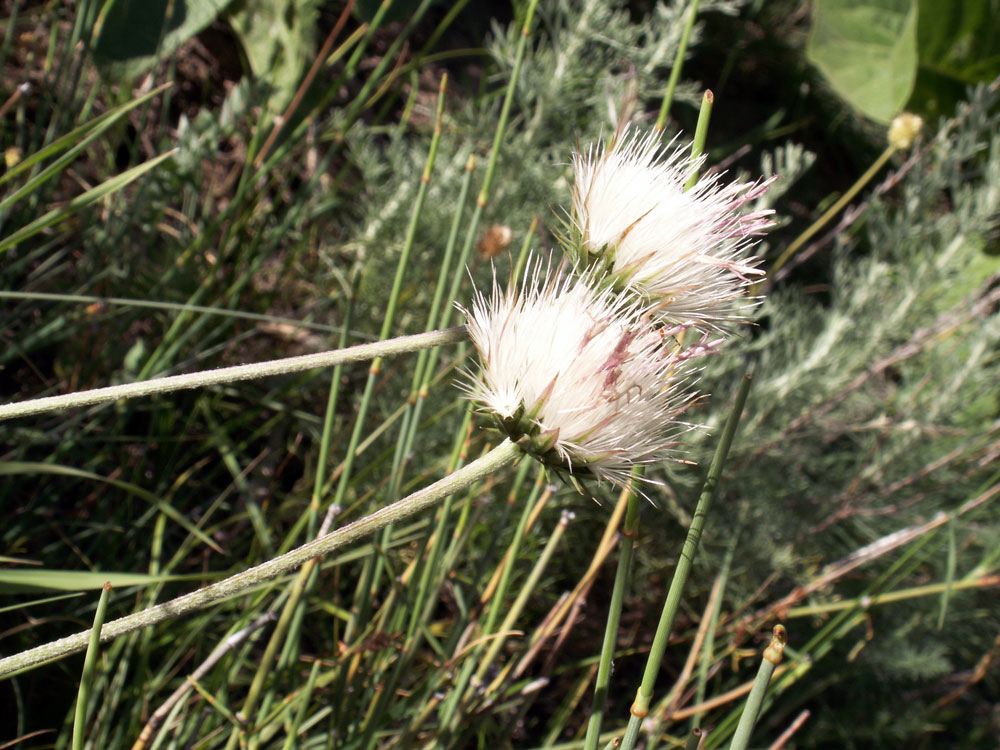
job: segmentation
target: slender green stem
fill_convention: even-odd
[[[540,222],[537,216],[533,218],[525,237],[515,265],[511,280],[511,287],[516,286],[520,279],[530,253],[530,244]]]
[[[343,364],[338,364],[334,368],[331,378],[318,455],[309,511],[309,538],[313,537],[318,529],[319,515],[323,491],[327,476],[327,468],[330,458],[332,436],[339,396],[340,384],[343,377]],[[355,298],[361,274],[356,274],[351,281],[343,315],[344,326],[337,346],[341,349],[345,348],[346,340],[353,316]],[[422,354],[427,350],[421,349]]]
[[[447,74],[441,78],[434,131],[428,156],[421,179],[421,189],[412,215],[404,252],[414,244],[416,231],[427,188],[431,181],[431,175],[442,131]],[[397,499],[408,445],[412,443],[412,438],[408,443],[408,439],[417,428],[416,420],[411,420],[412,407],[408,403],[397,439],[387,497],[390,502]],[[384,565],[384,556],[376,555],[374,563],[368,562],[366,570],[374,565],[368,588],[378,587]],[[402,258],[395,277],[400,286],[394,286],[390,298],[390,302],[398,299],[405,266]],[[381,541],[377,548],[386,549],[393,530],[391,526],[383,530]],[[421,367],[421,358],[418,354],[417,368]],[[387,313],[387,320],[392,312],[390,309]],[[426,356],[426,350],[422,350],[421,355]],[[431,313],[436,317],[436,309]],[[436,295],[435,301],[440,302]],[[389,334],[385,331],[383,337]]]
[[[525,16],[521,31],[521,36],[516,52],[515,61],[510,80],[501,109],[501,112],[483,182],[476,202],[478,207],[485,207],[488,201],[489,192],[511,108],[514,94],[527,47],[527,40],[530,35],[534,16],[539,0],[530,0],[526,10]]]
[[[505,441],[490,452],[455,472],[397,502],[353,523],[262,564],[186,595],[106,624],[101,632],[101,640],[108,640],[206,607],[213,603],[241,593],[262,582],[296,569],[312,558],[322,557],[366,537],[390,524],[409,518],[458,491],[514,462],[520,455],[519,447],[509,441]],[[92,635],[88,630],[0,660],[0,676],[84,650]]]
[[[263,682],[270,669],[271,661],[279,643],[284,640],[282,652],[278,662],[279,669],[297,659],[300,634],[308,597],[318,578],[315,560],[311,560],[303,566],[292,585],[278,627],[272,635],[256,673],[241,714],[248,722]],[[331,378],[311,499],[307,513],[308,539],[324,536],[339,509],[335,505],[330,508],[321,531],[318,519],[326,472],[343,368],[342,363],[334,367]],[[358,275],[354,276],[346,301],[344,316],[344,323],[339,343],[340,348],[344,348],[351,322]],[[264,699],[263,706],[267,706],[273,698],[273,686]],[[239,735],[235,730],[230,737],[230,744]],[[249,745],[254,746],[259,739],[256,734]]]
[[[387,338],[392,328],[398,301],[428,191],[442,131],[443,110],[447,78],[443,76],[440,85],[435,128],[414,204],[387,305],[380,338]],[[355,421],[333,503],[342,504],[352,477],[355,449],[361,437],[377,380],[381,372],[382,360],[377,357],[371,365]],[[382,558],[377,555],[366,559],[357,590],[360,595],[360,606],[353,612],[345,632],[345,640],[350,641],[356,629],[368,619],[371,597],[365,595],[381,572]],[[394,477],[399,467],[399,452],[394,462],[393,471]],[[393,494],[396,490],[394,483],[390,489]]]
[[[316,322],[288,317],[208,306],[193,306],[182,303],[163,301],[62,293],[26,292],[0,290],[0,299],[41,301],[95,305],[102,307],[114,305],[144,309],[165,310],[196,313],[276,324],[282,324],[298,328],[334,333],[343,331],[345,326],[333,326]]]
[[[535,563],[532,570],[522,585],[514,602],[507,612],[480,665],[478,672],[482,678],[493,664],[506,642],[507,636],[513,629],[529,599],[535,591],[574,514],[570,511],[564,510],[556,527]],[[502,673],[484,690],[484,696],[488,698],[498,689],[504,677]]]
[[[305,718],[312,695],[314,690],[321,665],[321,660],[316,660],[313,664],[306,686],[299,700],[299,706],[294,718],[288,730],[285,742],[283,746],[283,750],[294,750],[298,747],[296,735]]]
[[[283,642],[313,571],[317,563],[317,558],[312,558],[305,563],[299,571],[287,598],[276,626],[272,633],[264,652],[257,665],[254,677],[241,710],[236,714],[241,726],[233,729],[226,747],[231,749],[237,746],[246,726],[252,721],[252,716],[279,649]]]
[[[955,529],[956,524],[953,518],[948,525],[948,552],[946,566],[946,586],[941,596],[939,615],[937,625],[939,632],[943,627],[947,612],[948,605],[951,594],[955,576],[957,561],[957,547]]]
[[[90,637],[89,636],[75,711],[72,738],[72,750],[82,750],[85,737],[87,708],[95,673],[101,632],[104,623],[111,587],[111,583],[104,583],[96,610]]]
[[[790,258],[811,238],[821,229],[850,201],[854,198],[857,194],[881,169],[897,149],[891,143],[861,177],[818,219],[804,232],[795,239],[783,252],[769,270],[769,275],[772,275],[785,265]]]
[[[467,336],[463,326],[429,333],[417,334],[331,351],[264,362],[167,377],[15,403],[0,405],[0,421],[62,409],[109,402],[127,398],[160,394],[185,389],[209,386],[295,372],[411,352],[464,340]]]
[[[507,88],[484,177],[468,227],[459,262],[455,267],[454,275],[449,290],[448,299],[455,299],[462,280],[466,275],[464,270],[474,242],[483,210],[487,204],[490,188],[506,130],[513,98],[527,46],[527,42],[533,17],[538,0],[531,0],[527,9],[511,77]],[[407,411],[393,464],[393,483],[394,489],[401,480],[406,461],[412,447],[429,383],[437,364],[439,349],[432,349],[424,361],[419,361],[414,376],[414,384],[419,383],[418,376],[423,377],[412,409]],[[368,560],[362,575],[362,586],[358,591],[365,592],[381,571],[381,559],[376,564]],[[358,624],[364,619],[366,613],[363,608],[357,617],[352,617],[344,638],[349,640]],[[456,214],[448,244],[452,247],[458,228],[460,209]],[[440,323],[446,325],[453,310],[448,307],[441,311]],[[466,177],[470,180],[476,163],[471,156],[466,166]],[[464,204],[465,188],[464,184],[460,206]],[[441,125],[439,113],[438,130]],[[347,471],[346,465],[342,483]],[[435,306],[438,301],[435,294]]]
[[[709,671],[713,660],[714,643],[723,602],[723,594],[736,547],[739,525],[729,544],[719,575],[718,582],[720,590],[709,617],[709,623],[703,646],[702,654],[698,666],[698,672],[695,697],[695,706],[704,703]],[[691,726],[693,731],[699,729],[703,715],[700,711],[692,717]]]
[[[479,642],[466,658],[449,696],[442,706],[439,723],[445,730],[430,743],[430,747],[436,748],[448,745],[455,732],[459,731],[463,714],[462,702],[466,697],[476,664],[484,648],[484,639],[493,636],[509,578],[511,569],[533,508],[538,500],[544,481],[540,473],[522,512],[509,549],[501,561],[498,568],[501,572],[500,580],[490,600],[490,606],[486,613],[485,621],[479,629]],[[508,500],[508,509],[515,500],[522,482],[532,465],[523,463],[517,473]]]
[[[643,721],[648,714],[655,683],[687,578],[699,544],[705,520],[717,490],[722,470],[735,435],[752,380],[750,374],[745,374],[711,464],[679,559],[668,592],[650,651],[641,683],[630,711],[631,715],[624,739],[621,746],[623,750],[632,750],[635,746]]]
[[[762,704],[772,675],[776,666],[780,663],[787,638],[785,628],[781,625],[775,625],[771,642],[765,650],[756,678],[749,694],[739,722],[730,745],[730,750],[746,750],[755,724],[759,716]]]
[[[470,155],[467,160],[461,187],[455,203],[456,207],[434,289],[434,293],[430,310],[428,314],[425,331],[430,332],[439,326],[438,322],[444,300],[449,270],[453,268],[454,253],[464,208],[467,202],[475,166],[475,155]],[[419,353],[411,384],[410,399],[415,405],[421,386],[426,384],[424,375],[429,360],[430,350],[424,349]],[[454,267],[455,273],[462,276],[465,264],[463,259],[462,263]],[[429,382],[430,372],[426,378]],[[410,432],[416,432],[413,427]]]
[[[450,514],[453,496],[448,496],[442,505],[433,535],[433,548],[423,550],[420,560],[429,556],[427,561],[417,566],[421,570],[414,601],[410,604],[411,612],[406,639],[397,657],[391,673],[378,694],[374,708],[367,714],[363,737],[359,747],[368,749],[376,744],[377,728],[382,726],[382,717],[395,694],[395,687],[401,675],[405,673],[414,657],[419,653],[424,634],[419,625],[430,620],[445,576],[444,572],[453,569],[450,565],[440,566],[443,549],[446,545],[445,530]],[[453,472],[461,464],[474,409],[470,402],[456,433],[448,464],[447,473]],[[431,578],[436,580],[431,591]],[[407,586],[413,588],[412,579]],[[472,487],[470,493],[476,490]]]
[[[448,298],[453,300],[457,298],[458,290],[466,275],[465,268],[477,235],[479,223],[484,209],[488,202],[489,191],[505,134],[511,107],[525,56],[532,23],[538,0],[530,0],[522,26],[521,35],[515,55],[514,66],[507,87],[486,169],[482,186],[476,199],[472,215],[469,220],[459,262],[456,266],[449,291]],[[430,354],[425,370],[424,383],[420,391],[421,399],[426,393],[426,386],[436,366],[439,350],[433,349]],[[438,325],[447,326],[453,312],[453,308],[445,307]],[[465,169],[470,173],[475,169],[475,162],[471,157]]]
[[[698,10],[699,0],[693,0],[690,7],[687,20],[683,31],[668,81],[667,88],[655,126],[655,130],[663,130],[673,99],[676,87],[682,70],[690,36]]]
[[[228,636],[217,645],[205,660],[190,675],[191,680],[183,682],[152,715],[141,732],[133,748],[137,750],[147,747],[159,727],[170,724],[175,713],[183,704],[182,700],[193,687],[194,683],[203,679],[226,654],[259,629],[273,622],[277,618],[271,610],[251,623]]]
[[[692,171],[685,185],[685,190],[689,190],[697,184],[699,173],[699,158],[703,153],[714,100],[714,93],[710,90],[706,90],[703,95],[702,101],[691,150]]]
[[[487,650],[487,655],[480,662],[473,676],[473,682],[476,687],[481,683],[498,651],[494,649],[495,641],[499,639],[499,632],[505,628],[497,628],[500,612],[509,612],[509,606],[504,603],[516,565],[520,547],[527,535],[529,520],[533,514],[545,484],[544,475],[540,472],[521,516],[511,544],[501,562],[502,570],[498,584],[492,596],[481,635],[485,637],[496,636]]]
[[[860,606],[867,610],[878,605],[933,595],[942,595],[968,589],[996,587],[1000,585],[1000,576],[992,575],[954,581],[948,581],[901,589],[894,591],[872,595],[866,594],[860,597],[834,602],[789,608],[787,618],[814,617],[820,615],[852,609]]]
[[[367,75],[361,89],[346,109],[343,128],[345,132],[368,104],[372,94],[381,83],[383,74],[388,67],[395,62],[398,53],[432,4],[432,0],[423,0],[407,14],[407,21],[402,31],[392,35],[392,43],[387,51],[378,57],[378,63],[373,71]],[[372,22],[370,30],[373,34],[380,23],[385,10],[390,6],[391,2],[383,2]],[[365,50],[362,45],[352,60],[356,64]]]
[[[395,500],[410,455],[413,449],[425,399],[436,365],[439,348],[421,350],[414,368],[409,399],[405,411],[393,465],[393,479],[388,497]],[[463,255],[460,263],[454,265],[453,258],[464,208],[467,201],[475,167],[475,155],[470,155],[466,163],[465,173],[435,286],[435,290],[425,330],[430,331],[438,327],[440,321],[449,319],[450,309],[441,310],[445,297],[445,290],[449,269],[453,269],[457,282],[452,285],[449,299],[453,300],[457,292],[458,284],[464,275],[467,255]]]
[[[641,476],[643,467],[637,466],[634,470],[632,483],[626,491],[630,493],[623,526],[621,548],[611,598],[597,676],[595,682],[595,690],[585,738],[584,750],[596,750],[600,739],[600,731],[606,702],[625,591],[629,579],[634,542],[638,531],[639,513],[639,495],[632,489]]]

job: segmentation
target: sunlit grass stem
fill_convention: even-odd
[[[875,161],[841,197],[787,247],[772,265],[768,272],[771,276],[786,264],[802,246],[818,232],[866,186],[882,168],[897,150],[896,146],[890,144]]]
[[[440,81],[434,133],[414,204],[403,247],[397,267],[385,312],[380,338],[387,338],[394,322],[397,307],[432,174],[442,131],[442,120],[447,80],[446,73]],[[254,679],[240,714],[245,721],[250,721],[264,684],[280,648],[292,624],[295,613],[304,602],[303,596],[314,573],[315,560],[310,560],[299,572],[283,609],[281,617],[258,664]],[[376,357],[370,368],[364,396],[355,421],[351,444],[348,449],[333,505],[337,507],[342,503],[351,475],[355,453],[353,449],[364,427],[374,382],[378,378],[382,361],[380,357]],[[230,734],[227,750],[233,750],[239,742],[240,732],[235,731]],[[249,744],[251,748],[256,747],[257,741],[254,737]],[[328,409],[327,420],[331,417]]]
[[[419,421],[419,410],[413,401],[413,396],[423,376],[428,356],[428,350],[422,350],[418,355],[411,383],[411,395],[406,405],[397,437],[390,475],[390,480],[386,497],[390,503],[399,497],[405,463],[414,441]],[[439,310],[443,300],[444,284],[455,244],[450,241],[445,258],[440,267],[431,306],[424,330],[433,330],[436,326]],[[430,184],[433,161],[442,132],[442,122],[446,79],[442,78],[430,155],[421,178],[424,190]],[[377,588],[384,566],[384,556],[379,554],[366,561],[362,576],[362,584],[359,588]],[[383,531],[378,549],[385,549],[393,532],[391,525]],[[465,199],[463,195],[461,203],[457,204],[455,221],[461,216]],[[416,228],[418,216],[414,214],[411,227]],[[360,610],[362,619],[368,605],[363,605]],[[408,241],[414,240],[408,233]],[[455,268],[456,274],[462,269]]]
[[[478,642],[465,659],[452,691],[442,709],[440,723],[450,736],[459,731],[465,702],[471,698],[467,694],[470,689],[478,686],[488,666],[482,663],[481,656],[485,648],[484,639],[496,635],[496,627],[502,610],[512,570],[533,510],[538,502],[545,483],[540,471],[539,475],[525,504],[507,552],[499,564],[500,575],[498,584],[490,599],[484,620],[477,632]],[[516,488],[525,477],[532,464],[522,464],[519,469],[515,488],[508,499],[511,504],[516,498]],[[482,674],[474,673],[478,663],[482,668]],[[436,742],[432,747],[441,747]]]
[[[384,339],[388,337],[393,325],[397,307],[428,191],[440,141],[447,77],[442,75],[436,113],[436,125],[416,196],[412,209],[402,250],[387,303],[380,338]],[[333,501],[334,505],[342,505],[351,481],[357,445],[365,428],[366,420],[383,363],[381,358],[375,358],[371,364],[356,416],[342,470]],[[349,641],[360,624],[366,622],[370,600],[365,596],[358,611],[353,612],[345,633],[345,639]],[[369,588],[379,561],[377,557],[366,559],[358,586],[358,592]]]
[[[288,595],[279,622],[258,665],[256,673],[241,714],[247,719],[255,703],[255,686],[258,692],[270,668],[269,653],[273,659],[272,643],[283,646],[278,662],[278,668],[286,667],[298,657],[300,636],[309,596],[318,578],[317,559],[307,562],[300,570],[288,591]],[[331,438],[336,415],[343,365],[335,366],[331,377],[311,498],[307,513],[307,538],[312,539],[326,534],[340,508],[332,505],[327,509],[327,515],[321,531],[318,521],[331,446]],[[354,276],[346,299],[339,347],[344,348],[351,325],[358,275]],[[275,689],[273,683],[263,700],[260,713],[264,713],[273,700]],[[288,618],[287,636],[283,631],[281,622]],[[259,735],[254,735],[249,745],[254,746],[259,742]]]
[[[704,153],[705,144],[715,96],[711,90],[706,90],[703,95],[690,155],[692,162],[697,165],[699,157]],[[695,166],[685,185],[684,190],[689,190],[697,184],[699,176],[699,169]]]
[[[735,552],[737,539],[739,535],[737,530],[733,535],[728,547],[716,582],[720,588],[720,595],[715,601],[711,611],[707,634],[704,641],[702,653],[699,661],[694,701],[696,705],[703,703],[706,697],[709,673],[714,657],[714,643],[720,617],[723,607],[723,593],[730,573],[732,561]],[[692,730],[699,730],[703,715],[699,712],[693,715],[691,721]]]
[[[197,682],[204,678],[226,654],[259,629],[275,621],[276,617],[273,612],[268,611],[246,626],[234,632],[219,643],[202,663],[190,674],[191,680]],[[192,681],[185,681],[152,714],[133,745],[131,750],[145,750],[159,728],[169,723],[183,703],[182,699],[193,689]]]
[[[514,94],[520,74],[537,0],[532,0],[526,10],[513,70],[508,84],[483,180],[467,230],[459,263],[455,265],[447,299],[455,300],[476,237],[481,216],[488,201],[489,191],[502,147]],[[434,372],[439,354],[437,350],[431,350],[425,360],[418,360],[413,383],[420,383],[415,402],[406,412],[394,455],[391,485],[392,494],[397,492],[407,458],[412,450],[430,378]],[[385,562],[381,557],[366,559],[357,591],[362,592],[378,582]],[[367,619],[367,597],[352,617],[345,637],[353,635],[359,624]],[[449,241],[451,245],[457,229],[462,203],[459,202]],[[441,313],[440,324],[447,324],[453,311],[447,306]],[[476,162],[470,157],[466,167],[466,178],[470,180]],[[441,114],[440,101],[435,139],[440,136]],[[437,308],[441,302],[436,293],[432,308]]]
[[[529,600],[535,593],[548,565],[557,549],[570,522],[576,515],[570,511],[563,510],[559,521],[550,536],[527,577],[521,585],[515,600],[508,608],[503,621],[500,625],[483,658],[477,671],[479,679],[485,678],[495,662]],[[498,690],[508,672],[504,670],[484,689],[484,695],[487,699]]]
[[[378,692],[374,705],[367,714],[362,741],[359,746],[366,749],[376,744],[377,731],[395,695],[394,688],[401,677],[419,654],[421,645],[425,641],[426,627],[431,618],[448,570],[452,570],[451,560],[442,565],[442,559],[447,540],[445,532],[450,518],[455,496],[450,495],[443,502],[433,531],[427,539],[421,555],[410,565],[421,572],[415,586],[412,576],[403,580],[403,585],[415,594],[409,603],[410,613],[404,644],[397,655],[391,671],[383,683],[384,689]],[[453,472],[464,463],[474,407],[468,404],[463,419],[456,431],[448,463],[447,473]],[[470,496],[477,490],[474,486],[469,489]]]

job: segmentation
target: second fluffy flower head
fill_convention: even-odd
[[[689,189],[684,186],[701,164],[691,160],[687,149],[660,146],[659,133],[624,132],[607,148],[594,148],[574,155],[573,221],[578,249],[586,264],[597,260],[623,285],[629,285],[657,306],[661,318],[672,323],[692,323],[703,328],[717,327],[745,318],[752,303],[743,295],[753,276],[760,274],[752,250],[757,236],[770,225],[770,209],[740,213],[743,206],[761,196],[772,182],[723,184],[717,175],[701,179]]]
[[[656,462],[670,457],[678,435],[690,427],[677,419],[694,397],[685,386],[691,358],[710,349],[703,340],[681,351],[674,336],[681,330],[656,328],[631,295],[613,291],[592,273],[579,277],[541,272],[537,265],[523,285],[502,292],[495,281],[490,297],[478,293],[467,315],[469,334],[480,355],[482,369],[466,388],[487,409],[502,432],[546,464],[625,485],[634,464]]]

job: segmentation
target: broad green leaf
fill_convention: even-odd
[[[914,93],[908,108],[918,111],[929,117],[941,115],[951,116],[957,103],[965,99],[968,87],[977,83],[993,81],[1000,73],[1000,0],[919,0],[918,42],[919,66]]]
[[[314,54],[317,11],[315,0],[240,0],[231,9],[230,22],[245,51],[250,67],[255,77],[270,87],[269,109],[273,112],[280,111],[290,102]]]
[[[917,22],[918,14],[916,0],[815,0],[812,23],[807,46],[807,58],[819,68],[834,90],[859,112],[879,122],[887,123],[902,110],[913,90],[917,67]]]
[[[170,581],[199,580],[212,575],[195,574],[189,575],[156,575],[121,572],[101,572],[43,569],[0,569],[0,593],[8,594],[35,591],[76,591],[101,589],[105,582],[110,582],[113,587],[142,586]]]
[[[116,81],[129,81],[145,72],[212,23],[232,0],[110,0],[102,19],[99,35],[92,50],[94,60],[103,77]]]

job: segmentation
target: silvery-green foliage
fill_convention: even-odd
[[[651,16],[634,23],[624,3],[609,3],[604,0],[563,0],[540,4],[537,23],[542,41],[534,45],[517,91],[516,111],[524,113],[524,137],[529,141],[543,139],[548,142],[573,143],[576,139],[587,140],[616,125],[610,113],[620,107],[628,86],[634,86],[641,110],[656,112],[676,54],[691,2],[682,0],[656,3]],[[501,80],[507,80],[513,64],[521,27],[514,23],[506,29],[494,28],[493,40],[488,49],[498,69]],[[699,18],[711,13],[734,14],[745,3],[741,0],[707,0],[698,5]],[[675,98],[697,106],[702,88],[692,83],[680,84]],[[689,42],[689,51],[700,43],[702,22],[696,21]],[[698,75],[695,71],[686,70],[684,79]]]
[[[776,175],[780,178],[775,181],[767,191],[761,195],[753,205],[755,210],[771,207],[792,188],[795,183],[814,163],[816,159],[815,153],[808,151],[803,145],[789,142],[763,152],[760,161],[760,175],[764,180]]]
[[[201,160],[217,154],[219,140],[233,136],[253,102],[253,84],[249,78],[244,78],[235,84],[228,92],[221,106],[217,111],[209,108],[200,109],[193,119],[184,114],[180,115],[176,131],[177,152],[172,163],[180,174],[187,176],[196,174]]]

